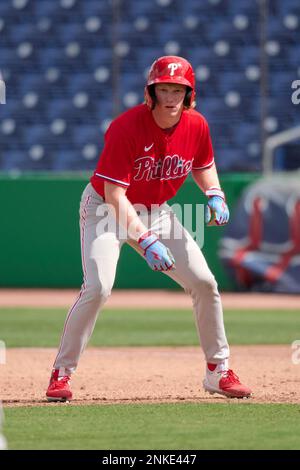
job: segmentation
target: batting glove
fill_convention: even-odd
[[[216,188],[211,188],[205,192],[205,195],[209,197],[208,203],[205,208],[205,223],[210,226],[211,225],[224,225],[228,223],[229,217],[229,210],[225,200],[225,195],[220,189]]]
[[[159,240],[156,234],[148,231],[140,237],[138,241],[139,245],[144,251],[144,255],[151,269],[161,271],[166,271],[175,269],[175,261],[173,256],[169,249],[162,243]]]

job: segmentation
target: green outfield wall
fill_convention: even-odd
[[[79,202],[81,193],[88,181],[87,174],[54,174],[28,174],[20,177],[0,175],[0,199],[1,203],[0,240],[1,252],[0,287],[60,287],[64,288],[79,287],[82,281],[78,217]],[[167,288],[176,289],[178,286],[164,274],[152,272],[144,260],[129,247],[124,246],[119,260],[115,288]],[[207,227],[205,231],[205,242],[203,251],[208,263],[218,282],[221,290],[234,290],[234,285],[227,277],[218,257],[217,250],[218,241],[224,229],[219,227]],[[259,175],[251,174],[228,174],[221,177],[221,183],[226,193],[229,205],[232,211],[236,202],[246,186],[257,179]],[[185,203],[200,204],[205,202],[205,198],[190,177],[185,183],[171,203]]]

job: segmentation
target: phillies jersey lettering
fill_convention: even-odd
[[[167,133],[156,124],[150,109],[143,103],[124,113],[114,120],[105,134],[105,145],[98,162],[97,167],[91,179],[92,187],[104,198],[104,182],[106,181],[126,188],[126,195],[132,204],[139,203],[149,207],[153,204],[161,204],[173,197],[186,179],[191,170],[209,168],[214,162],[213,150],[208,125],[204,117],[193,109],[183,110],[180,120],[171,133]]]
[[[153,157],[142,157],[135,160],[135,164],[134,169],[137,172],[133,173],[133,180],[138,181],[144,179],[148,181],[152,179],[159,179],[163,180],[179,178],[183,176],[187,176],[190,171],[191,171],[193,159],[186,161],[181,158],[177,155],[167,156],[163,159],[159,159],[157,162]]]

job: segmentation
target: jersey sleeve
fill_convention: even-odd
[[[207,121],[203,118],[202,124],[201,135],[199,141],[198,151],[194,159],[193,164],[192,170],[203,169],[208,168],[213,165],[214,161],[214,153],[209,128]]]
[[[131,177],[133,168],[133,145],[132,141],[118,122],[113,122],[108,129],[105,135],[105,143],[104,148],[100,156],[98,164],[94,173],[94,180],[96,183],[98,178],[126,188],[130,186]]]

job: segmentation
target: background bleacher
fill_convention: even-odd
[[[0,69],[6,85],[6,105],[0,105],[0,171],[63,170],[93,170],[103,145],[103,135],[116,110],[120,113],[143,100],[143,89],[148,68],[156,57],[169,54],[182,55],[192,62],[197,78],[197,109],[204,114],[210,124],[218,167],[222,171],[259,171],[261,167],[261,128],[260,53],[259,40],[260,26],[259,1],[245,0],[111,0],[0,0]],[[269,12],[265,50],[269,61],[268,80],[268,113],[263,125],[267,136],[300,123],[300,107],[291,102],[291,83],[300,77],[300,0],[271,0],[269,4]]]

